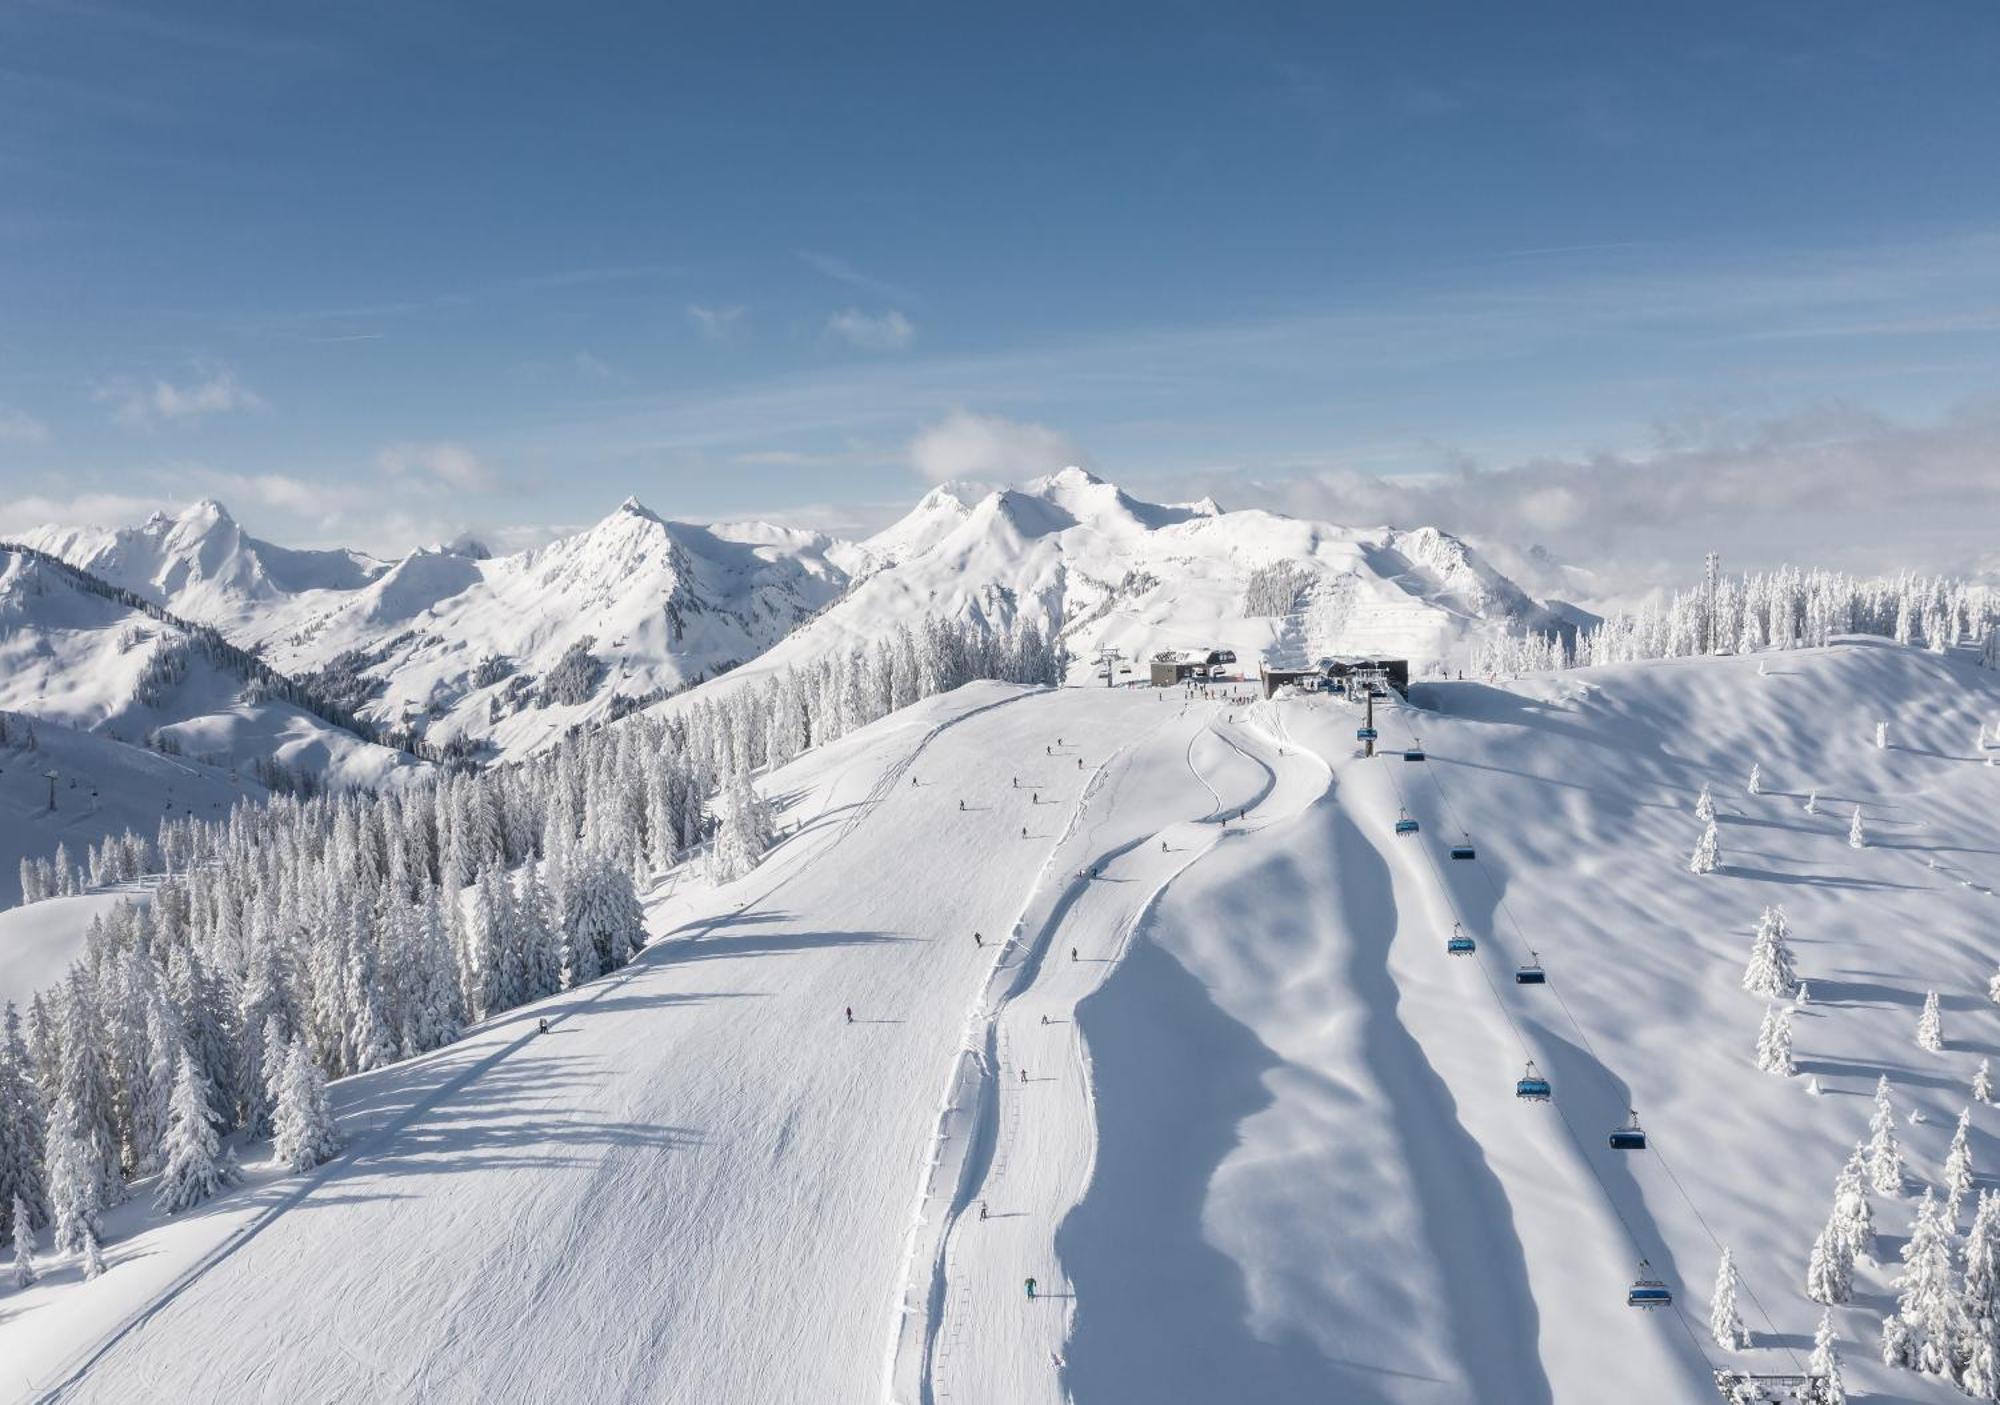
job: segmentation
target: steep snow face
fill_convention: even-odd
[[[503,754],[532,749],[572,727],[734,666],[764,651],[843,588],[857,554],[823,536],[756,523],[702,527],[667,521],[630,499],[591,529],[528,552],[488,560],[431,550],[415,553],[360,589],[315,600],[309,618],[293,613],[288,635],[266,638],[273,665],[303,676],[335,664],[360,675],[359,711],[376,721],[421,730],[431,741],[489,742]]]
[[[1162,649],[1233,648],[1245,670],[1258,663],[1302,664],[1327,654],[1377,653],[1408,657],[1419,667],[1455,659],[1479,633],[1551,627],[1558,620],[1459,540],[1436,530],[1352,529],[1252,511],[1224,512],[1213,501],[1176,505],[1149,504],[1076,467],[1014,489],[993,491],[975,500],[959,486],[934,489],[908,516],[867,543],[878,564],[835,606],[765,658],[760,667],[778,667],[868,640],[937,612],[1003,629],[1025,619],[1068,643],[1082,679],[1099,648],[1114,648],[1137,666]]]

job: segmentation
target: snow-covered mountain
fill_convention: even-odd
[[[1242,665],[1306,663],[1324,655],[1375,654],[1409,657],[1419,669],[1461,656],[1469,640],[1483,633],[1555,628],[1565,622],[1487,564],[1463,541],[1435,529],[1349,528],[1257,511],[1223,511],[1214,502],[1150,504],[1077,467],[1015,488],[978,493],[946,485],[931,491],[908,516],[865,543],[871,565],[838,603],[759,662],[774,668],[867,641],[933,614],[976,620],[1001,631],[1027,620],[1067,644],[1082,679],[1099,649],[1112,648],[1139,666],[1159,650],[1216,647],[1235,650]]]
[[[27,541],[257,650],[272,666],[315,684],[386,734],[507,756],[536,749],[579,723],[601,720],[754,661],[756,671],[809,661],[939,615],[1004,631],[1026,620],[1067,644],[1081,678],[1099,648],[1115,648],[1136,668],[1160,649],[1233,648],[1245,668],[1353,652],[1408,656],[1419,668],[1461,657],[1476,636],[1566,625],[1458,539],[1434,529],[1350,528],[1201,503],[1150,504],[1076,467],[1014,489],[938,486],[899,522],[861,544],[757,522],[698,526],[662,518],[631,499],[589,529],[525,552],[495,558],[470,539],[419,551],[392,563],[345,551],[293,552],[250,537],[213,501],[118,532],[44,528]]]
[[[758,523],[699,525],[667,521],[630,498],[595,526],[532,550],[496,557],[468,538],[385,563],[352,551],[292,552],[249,537],[214,501],[114,533],[42,528],[24,540],[196,621],[215,626],[286,674],[311,678],[362,717],[394,734],[417,733],[433,744],[490,743],[502,752],[532,749],[578,723],[601,719],[754,658],[835,597],[868,558],[861,548],[819,534]]]
[[[114,596],[112,587],[25,552],[0,547],[0,710],[125,742],[143,744],[245,770],[262,760],[338,783],[374,785],[413,761],[283,698],[282,682],[238,651],[226,658],[181,624],[157,618]]]

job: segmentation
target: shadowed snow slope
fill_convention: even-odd
[[[966,688],[879,722],[766,778],[789,831],[755,874],[716,890],[686,880],[649,898],[654,946],[618,975],[496,1019],[436,1054],[335,1085],[348,1151],[309,1177],[273,1177],[165,1223],[135,1202],[109,1217],[110,1272],[87,1284],[61,1259],[43,1284],[0,1300],[7,1389],[71,1399],[408,1399],[1056,1403],[1693,1401],[1713,1397],[1712,1367],[1795,1370],[1820,1311],[1800,1291],[1807,1249],[1885,1073],[1914,1178],[1933,1182],[1978,1060],[2000,1050],[2000,1013],[1987,1000],[2000,816],[1974,724],[2000,710],[2000,680],[1966,663],[1875,642],[1785,654],[1624,666],[1495,685],[1437,684],[1377,707],[1388,755],[1355,753],[1356,711],[1326,698],[1214,702],[1143,690]],[[1739,986],[1758,910],[1784,903],[1812,998],[1794,1015],[1799,1077],[1760,1074],[1750,1056],[1764,1002]],[[1852,1388],[1875,1400],[1947,1402],[1955,1392],[1874,1361],[1890,1271],[1864,1265],[1854,1305],[1835,1312]],[[1722,1354],[1707,1337],[1708,1291],[1723,1243],[1742,1266],[1750,1350]],[[1716,790],[1723,868],[1689,873],[1701,783]],[[1677,1310],[1635,1312],[1623,1296],[1642,1256],[1677,1295]],[[1892,1263],[1914,1201],[1875,1197],[1879,1256]],[[1914,1046],[1917,1010],[1927,989],[1942,995],[1945,1052]],[[1613,1153],[1606,1136],[1635,1107],[1652,1139],[1646,1153]],[[1992,1108],[1974,1109],[1974,1164],[2000,1165]],[[1517,1100],[1513,1082],[1531,1058],[1554,1085],[1551,1103]],[[1454,921],[1478,942],[1470,958],[1444,952]],[[1848,847],[1847,812],[1861,804],[1871,841]],[[1469,831],[1477,859],[1450,861],[1445,845]],[[1533,951],[1549,984],[1513,983]]]

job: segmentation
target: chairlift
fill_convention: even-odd
[[[1627,1302],[1628,1306],[1648,1309],[1672,1305],[1673,1300],[1672,1293],[1664,1282],[1651,1276],[1650,1264],[1642,1259],[1639,1266],[1639,1275],[1628,1290]]]
[[[1549,1101],[1552,1096],[1552,1087],[1549,1081],[1541,1076],[1533,1060],[1529,1060],[1524,1075],[1517,1081],[1516,1090],[1518,1099],[1533,1101]]]
[[[1401,836],[1419,833],[1419,824],[1417,820],[1410,817],[1405,810],[1395,824],[1394,831],[1396,835]]]
[[[1357,730],[1356,736],[1358,741],[1371,742],[1378,740],[1379,734],[1377,729],[1372,727],[1362,727]]]
[[[1449,855],[1450,859],[1455,860],[1469,861],[1475,859],[1476,852],[1468,834],[1463,841],[1454,843],[1450,846]]]
[[[1426,753],[1420,745],[1412,745],[1404,750],[1403,759],[1407,762],[1424,762],[1427,758]]]
[[[1647,1145],[1646,1135],[1637,1118],[1636,1110],[1631,1110],[1628,1123],[1612,1131],[1609,1136],[1609,1144],[1612,1149],[1624,1151],[1637,1151],[1646,1149]]]
[[[1547,983],[1546,972],[1539,962],[1537,953],[1530,951],[1530,962],[1518,967],[1514,978],[1517,985],[1543,985]]]
[[[1447,941],[1447,951],[1450,956],[1474,955],[1477,947],[1473,938],[1463,933],[1461,925],[1455,922],[1453,934]]]

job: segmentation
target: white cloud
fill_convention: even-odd
[[[742,306],[714,307],[690,303],[686,310],[687,317],[705,340],[721,343],[736,341],[747,333],[747,309]]]
[[[181,386],[157,377],[149,383],[133,381],[115,382],[98,388],[95,398],[114,404],[114,417],[121,423],[137,427],[152,427],[164,422],[195,421],[215,414],[269,410],[269,404],[237,379],[233,371],[226,367],[209,368],[193,382]]]
[[[960,478],[985,479],[1012,482],[1052,472],[1081,461],[1080,453],[1066,435],[1048,426],[959,410],[919,433],[909,444],[908,461],[929,480],[941,482]]]
[[[496,479],[469,449],[460,444],[448,442],[422,443],[403,442],[387,446],[377,456],[378,466],[393,476],[414,479],[436,485],[468,492],[484,492],[496,487]]]
[[[836,256],[807,250],[797,250],[797,255],[803,262],[824,276],[893,302],[916,304],[921,301],[912,291],[897,284],[876,278],[858,269],[847,261]]]
[[[0,405],[0,444],[9,444],[33,446],[47,443],[51,436],[47,425],[23,411]]]
[[[1227,507],[1258,507],[1350,525],[1435,526],[1495,546],[1547,546],[1559,559],[1594,570],[1608,595],[1690,577],[1706,550],[1717,550],[1731,569],[1756,569],[1787,563],[1864,571],[1978,571],[2000,513],[2000,403],[2000,399],[1968,402],[1932,425],[1903,425],[1840,403],[1762,419],[1727,419],[1660,426],[1657,452],[1536,457],[1500,470],[1462,463],[1422,476],[1383,477],[1341,465],[1306,467],[1291,475],[1179,474],[1162,486],[1179,497],[1212,491]]]
[[[853,307],[830,316],[827,331],[864,350],[900,350],[910,345],[916,335],[916,327],[901,311],[892,308],[879,315],[871,315]]]
[[[93,491],[64,499],[45,495],[0,495],[0,536],[9,535],[44,525],[99,527],[121,525],[141,520],[155,510],[171,510],[179,505],[172,498]]]

